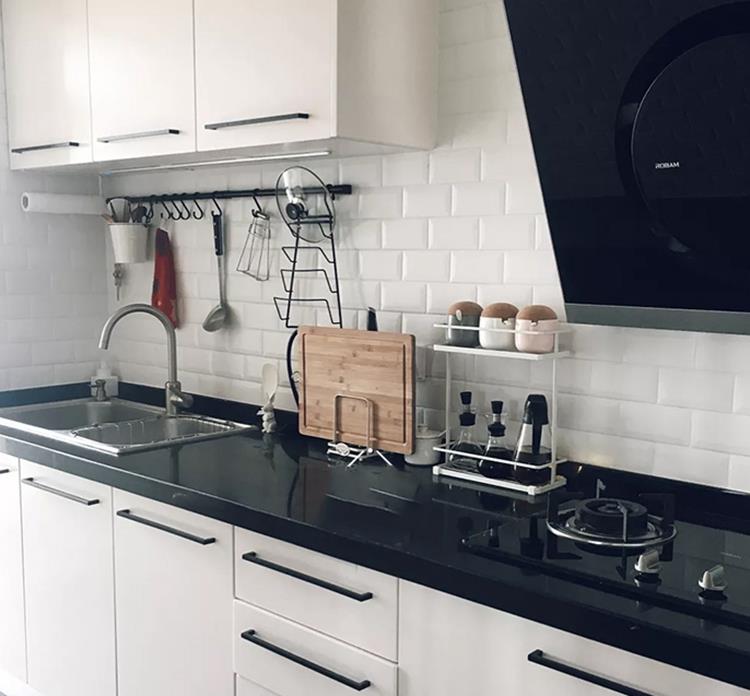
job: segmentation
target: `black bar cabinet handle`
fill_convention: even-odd
[[[229,128],[268,123],[295,120],[305,120],[310,118],[309,113],[299,112],[275,115],[253,118],[205,124],[204,128],[208,130],[217,130]]]
[[[181,130],[169,128],[167,129],[163,129],[123,134],[99,137],[97,140],[102,143],[109,143],[132,140],[168,135],[179,135]]]
[[[653,695],[638,689],[619,683],[598,675],[568,665],[546,656],[542,650],[535,650],[528,655],[528,661],[553,670],[576,678],[626,696],[653,696]]]
[[[47,485],[40,483],[30,476],[29,478],[22,479],[22,483],[42,491],[50,493],[71,501],[88,506],[96,505],[100,503],[100,499],[88,499]]]
[[[330,583],[326,581],[279,564],[260,558],[256,552],[247,552],[242,557],[245,561],[268,568],[275,571],[295,578],[360,602],[368,601],[373,598],[373,593],[370,592],[358,593],[343,587]]]
[[[217,540],[213,537],[204,538],[192,534],[160,523],[134,514],[128,509],[116,511],[116,515],[125,519],[156,529],[160,530],[190,541],[204,546],[212,544]]]
[[[8,468],[2,468],[4,469],[0,469],[0,475],[7,474],[11,472],[12,471]]]
[[[241,638],[262,648],[287,659],[310,670],[327,677],[352,689],[358,691],[362,691],[371,686],[370,680],[356,681],[347,677],[278,646],[263,639],[258,636],[256,631],[252,629],[246,631],[241,634]]]
[[[53,143],[13,148],[10,151],[15,154],[22,154],[30,152],[54,149],[56,149],[80,147],[80,142],[66,141],[65,142]]]

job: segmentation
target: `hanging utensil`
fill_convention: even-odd
[[[228,318],[228,307],[226,303],[224,281],[225,277],[224,256],[224,246],[223,213],[219,208],[219,212],[212,212],[212,218],[214,242],[215,253],[217,258],[217,264],[219,291],[219,304],[210,311],[203,322],[203,329],[208,332],[214,332],[224,327]]]
[[[249,276],[259,281],[267,281],[270,276],[270,239],[271,235],[270,218],[261,208],[258,201],[254,198],[256,207],[252,212],[253,219],[249,227],[242,251],[237,264],[236,270]]]

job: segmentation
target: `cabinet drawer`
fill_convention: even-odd
[[[397,606],[398,582],[396,578],[256,533],[237,529],[235,554],[236,592],[238,598],[298,622],[316,630],[394,661],[397,653]]]
[[[397,696],[397,666],[394,664],[260,609],[235,600],[234,618],[235,672],[251,683],[238,688],[238,694],[257,696],[275,695],[282,696],[347,696],[359,692],[371,696]]]

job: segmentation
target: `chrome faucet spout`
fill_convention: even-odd
[[[151,315],[160,321],[166,331],[167,339],[168,380],[165,385],[166,415],[176,415],[178,407],[189,408],[192,404],[192,397],[182,392],[180,383],[177,378],[176,336],[174,327],[168,317],[161,311],[149,305],[136,303],[121,307],[110,316],[103,327],[99,342],[99,348],[105,350],[109,349],[113,329],[123,317],[136,313],[143,313]]]

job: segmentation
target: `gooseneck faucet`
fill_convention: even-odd
[[[123,317],[136,313],[144,313],[153,316],[161,322],[167,334],[168,366],[168,380],[165,385],[165,404],[166,414],[170,416],[178,415],[178,408],[191,408],[193,401],[193,397],[182,392],[180,383],[177,378],[176,336],[174,327],[168,317],[161,311],[149,305],[136,303],[121,307],[110,316],[103,327],[98,347],[105,350],[109,349],[110,339],[114,327]]]

